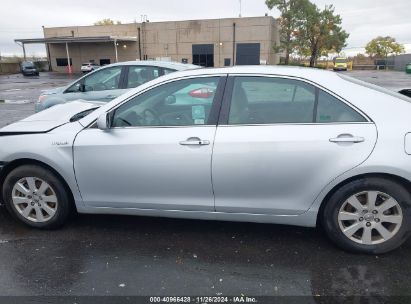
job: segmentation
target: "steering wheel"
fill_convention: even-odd
[[[153,109],[147,108],[142,112],[142,113],[144,121],[147,125],[157,124],[161,121],[158,118],[158,114]],[[149,116],[150,116],[152,117],[150,118]],[[148,115],[146,114],[150,114]]]
[[[99,91],[106,90],[108,89],[106,85],[102,83],[97,83],[92,86],[93,87],[93,91]]]
[[[161,121],[166,124],[173,125],[171,126],[191,125],[193,122],[192,118],[187,114],[185,113],[168,113],[161,116]]]

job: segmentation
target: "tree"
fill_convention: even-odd
[[[324,10],[320,10],[315,4],[310,3],[306,11],[306,19],[302,21],[299,26],[298,39],[299,47],[301,53],[310,56],[310,67],[314,67],[318,58],[322,56],[328,56],[328,54],[332,52],[339,53],[346,45],[346,41],[349,36],[347,32],[343,30],[341,26],[342,20],[340,15],[336,14],[333,5],[326,6]]]
[[[377,58],[386,58],[390,55],[397,55],[405,52],[405,49],[403,45],[399,43],[397,43],[395,38],[389,36],[383,37],[379,36],[369,42],[366,46],[366,52],[370,57]]]
[[[277,52],[285,52],[285,64],[288,65],[289,64],[290,54],[293,53],[297,46],[297,38],[295,34],[301,19],[304,19],[305,9],[310,3],[309,0],[266,0],[266,4],[269,9],[277,8],[281,12],[281,16],[278,20],[280,28],[280,45],[275,45],[273,49]]]
[[[114,22],[112,19],[108,18],[104,19],[98,21],[93,24],[96,25],[108,25],[121,24],[121,22],[119,21]]]

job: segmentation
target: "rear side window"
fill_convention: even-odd
[[[229,120],[229,124],[264,124],[287,123],[309,123],[313,121],[313,113],[315,106],[315,88],[302,82],[294,80],[276,78],[260,77],[237,77],[234,83]]]
[[[267,124],[290,123],[322,123],[345,122],[365,122],[365,118],[343,102],[329,94],[309,84],[298,80],[268,77],[235,77],[234,82],[229,117],[229,124]]]
[[[130,66],[128,70],[127,84],[126,88],[134,88],[139,86],[145,83],[161,76],[160,69],[159,67],[151,66]]]
[[[176,70],[164,68],[163,71],[165,76],[166,75],[167,75],[176,71]]]
[[[350,107],[333,96],[321,90],[320,89],[318,99],[318,108],[317,113],[316,122],[321,123],[344,122],[365,122],[364,117]]]

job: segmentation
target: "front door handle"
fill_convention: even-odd
[[[199,138],[190,138],[185,141],[181,141],[180,144],[180,145],[187,146],[201,146],[210,145],[210,141],[206,140],[202,140]]]
[[[365,138],[361,137],[352,136],[351,134],[342,134],[336,138],[332,138],[331,137],[330,142],[335,143],[361,143],[365,141]]]
[[[118,97],[115,95],[108,95],[104,98],[109,99],[114,99]]]

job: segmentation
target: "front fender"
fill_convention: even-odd
[[[73,164],[73,150],[72,148],[75,136],[84,128],[78,122],[67,124],[47,133],[14,135],[10,136],[5,136],[0,138],[0,158],[3,163],[28,162],[33,161],[42,163],[50,167],[58,173],[64,180],[70,189],[76,204],[78,210],[83,208],[83,201],[76,181]],[[2,144],[2,141],[7,141],[7,144]]]

